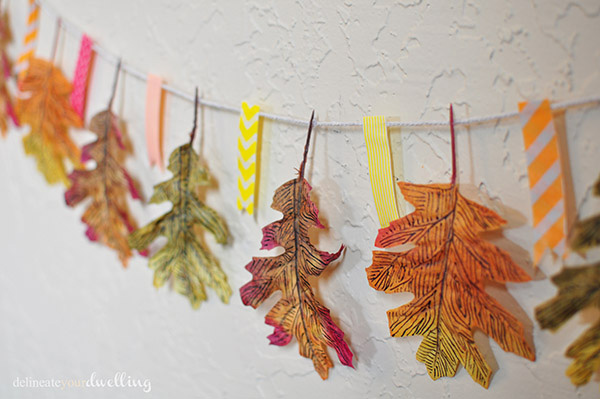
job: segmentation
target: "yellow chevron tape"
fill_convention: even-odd
[[[258,120],[252,124],[249,128],[246,128],[245,124],[245,120],[250,120],[248,119],[244,119],[245,117],[245,112],[244,114],[244,118],[240,117],[240,131],[242,135],[243,139],[247,141],[250,140],[257,130],[258,128]]]
[[[245,167],[240,159],[238,159],[238,168],[241,174],[242,179],[245,181],[249,181],[252,177],[255,171],[255,163],[250,164],[247,168]]]
[[[368,156],[369,166],[369,172],[375,204],[379,220],[382,228],[389,226],[390,222],[399,218],[396,201],[392,170],[390,148],[384,116],[368,116],[363,118],[363,127]]]
[[[257,176],[257,165],[258,163],[257,154],[259,146],[259,114],[260,108],[257,104],[251,107],[243,101],[239,124],[240,134],[237,145],[238,149],[238,167],[239,171],[237,205],[239,210],[246,210],[251,216],[254,212],[255,194]]]
[[[239,138],[238,139],[238,149],[239,153],[238,154],[242,159],[243,161],[248,162],[252,161],[254,156],[256,155],[257,147],[257,142],[255,141],[251,142],[251,143],[246,149],[245,146],[249,142],[244,142],[242,141],[242,137],[241,137]]]
[[[238,189],[240,193],[239,197],[242,202],[243,203],[247,201],[254,195],[254,190],[255,186],[254,182],[250,183],[249,185],[245,186],[241,178],[238,178]]]
[[[556,133],[550,104],[548,100],[533,102],[524,102],[519,104],[520,116],[522,127],[528,171],[531,197],[535,240],[534,247],[534,263],[537,264],[546,250],[551,248],[558,256],[566,257],[565,210],[563,192],[562,174]]]
[[[254,206],[254,204],[252,203],[248,204],[246,208],[239,197],[237,199],[237,205],[238,209],[243,210],[241,209],[246,209],[246,210],[249,214],[253,214]]]

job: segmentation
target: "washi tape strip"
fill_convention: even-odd
[[[84,115],[89,74],[91,65],[93,50],[92,51],[93,44],[92,40],[87,35],[83,34],[81,40],[79,54],[73,80],[73,88],[70,99],[73,108],[79,116],[83,119]]]
[[[565,229],[565,210],[563,192],[563,183],[558,145],[555,127],[549,101],[545,100],[534,102],[524,102],[519,104],[520,116],[525,147],[531,198],[535,239],[534,248],[534,263],[538,263],[546,249],[550,249],[560,256],[564,256],[566,236]]]
[[[34,55],[37,41],[39,26],[39,16],[40,10],[36,0],[28,0],[29,6],[29,10],[26,33],[23,40],[23,49],[19,57],[15,66],[15,71],[20,82],[22,80],[29,65],[30,58]]]
[[[247,103],[243,101],[239,125],[240,131],[240,135],[238,139],[238,167],[239,171],[238,184],[237,206],[239,210],[246,210],[251,216],[254,212],[255,199],[257,176],[257,153],[259,141],[259,115],[260,107],[256,105],[249,107]]]
[[[390,222],[399,218],[396,201],[393,174],[392,169],[390,148],[384,116],[368,116],[363,118],[363,128],[367,150],[369,165],[369,172],[375,205],[380,223],[382,228],[389,226]]]
[[[161,108],[162,86],[162,80],[158,75],[148,74],[147,79],[146,99],[145,120],[145,125],[147,148],[150,165],[158,165],[164,170],[161,132]]]

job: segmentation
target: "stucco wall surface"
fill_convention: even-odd
[[[237,290],[252,277],[244,268],[252,256],[275,254],[260,251],[261,227],[281,216],[269,207],[274,189],[296,175],[307,130],[265,120],[257,220],[236,211],[236,149],[238,114],[204,108],[201,115],[201,153],[215,180],[205,200],[226,218],[233,238],[226,248],[206,239],[228,275],[234,291],[230,305],[223,305],[213,293],[197,312],[191,309],[187,300],[167,287],[155,290],[146,258],[136,257],[123,271],[114,252],[88,241],[80,217],[84,208],[70,209],[64,203],[62,186],[47,187],[31,158],[25,156],[20,141],[27,128],[15,129],[0,144],[0,398],[397,398],[598,398],[598,379],[576,390],[563,373],[570,362],[563,355],[565,349],[599,314],[591,311],[581,313],[555,334],[540,330],[533,320],[533,308],[556,293],[547,277],[559,271],[561,263],[546,255],[537,273],[531,265],[532,228],[526,164],[519,122],[515,119],[457,129],[461,193],[497,211],[508,223],[503,236],[491,237],[535,278],[530,283],[490,286],[489,291],[524,322],[535,341],[537,360],[532,362],[501,350],[496,343],[479,333],[478,340],[496,370],[488,391],[476,384],[461,366],[456,377],[432,381],[414,355],[422,338],[389,338],[386,311],[410,301],[412,294],[389,295],[370,289],[365,276],[378,226],[368,173],[366,149],[361,129],[317,129],[311,150],[307,175],[326,230],[313,234],[320,249],[333,250],[342,242],[348,246],[342,258],[315,283],[316,292],[343,330],[355,356],[355,370],[340,365],[336,358],[327,382],[320,379],[309,360],[299,356],[296,342],[284,347],[269,346],[266,337],[273,330],[262,321],[276,296],[256,311],[242,305]],[[196,84],[204,97],[235,106],[246,100],[278,114],[307,118],[314,107],[320,120],[360,121],[365,114],[381,114],[397,120],[447,120],[447,104],[454,103],[457,118],[514,111],[519,101],[549,98],[558,101],[600,94],[600,2],[593,0],[330,1],[88,0],[50,0],[51,6],[133,67],[156,74],[190,94]],[[600,211],[600,199],[592,197],[590,186],[598,175],[600,106],[569,109],[564,116],[576,206],[583,216]],[[419,183],[448,181],[451,165],[448,129],[442,128],[391,129],[395,168],[403,167],[405,180]],[[119,86],[115,108],[126,123],[136,151],[127,165],[149,199],[153,186],[170,175],[149,166],[144,139],[145,83],[125,74]],[[13,388],[15,378],[87,379],[94,372],[103,379],[124,371],[130,378],[151,380],[150,394],[134,388],[46,389]],[[166,101],[165,154],[187,141],[192,119],[192,104],[169,95]],[[87,118],[105,108],[115,66],[97,57],[90,89]],[[64,35],[56,60],[70,78],[74,71],[79,37]],[[54,28],[54,14],[43,11],[38,55],[49,56]],[[148,205],[130,204],[141,225],[169,210],[169,204]],[[27,8],[24,1],[10,1],[15,37],[22,38]],[[80,144],[93,138],[83,131],[72,132]],[[568,264],[585,262],[571,254]],[[588,261],[598,260],[600,252],[591,252]],[[13,44],[10,52],[15,57],[21,45]]]

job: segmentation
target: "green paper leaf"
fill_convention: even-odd
[[[566,268],[552,278],[552,282],[559,288],[558,295],[536,308],[535,315],[542,329],[556,330],[581,310],[591,306],[600,308],[600,263],[590,265]],[[579,386],[587,383],[595,372],[600,371],[600,321],[598,321],[578,338],[567,348],[566,356],[574,359],[566,371],[573,384]],[[600,214],[587,219],[577,222],[575,226],[571,247],[578,252],[584,252],[600,244]],[[600,178],[595,184],[594,193],[600,197]]]
[[[139,250],[144,249],[161,234],[168,239],[167,244],[149,259],[149,265],[154,271],[154,286],[160,287],[173,277],[173,288],[179,293],[188,297],[193,308],[198,308],[201,303],[207,299],[206,286],[212,288],[224,303],[228,303],[232,292],[225,274],[221,268],[218,261],[210,252],[197,231],[206,230],[213,234],[218,243],[225,244],[228,238],[228,230],[222,218],[212,209],[202,203],[197,196],[199,187],[207,185],[209,181],[208,172],[201,166],[198,156],[189,143],[174,150],[169,159],[168,169],[174,174],[172,178],[155,186],[150,203],[173,202],[172,210],[131,234],[128,239],[131,247]]]

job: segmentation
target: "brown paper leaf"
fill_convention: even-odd
[[[320,304],[312,289],[309,278],[319,276],[328,265],[339,257],[343,249],[343,244],[335,254],[317,250],[311,243],[308,234],[309,229],[314,227],[323,228],[318,218],[318,210],[309,195],[311,188],[303,175],[310,136],[310,127],[303,159],[298,178],[289,181],[277,189],[273,198],[272,208],[284,214],[283,218],[263,228],[262,249],[284,248],[285,252],[281,255],[273,257],[254,257],[246,268],[253,276],[252,280],[239,289],[243,304],[256,308],[276,291],[281,291],[282,297],[268,313],[265,318],[265,323],[274,327],[274,331],[268,338],[271,344],[281,346],[288,345],[294,336],[298,340],[300,355],[312,359],[315,369],[323,379],[327,379],[329,370],[333,364],[327,352],[327,346],[334,348],[342,364],[352,367],[352,353],[343,339],[345,333],[332,321],[329,309]]]
[[[88,130],[97,135],[97,140],[83,147],[82,152],[82,163],[91,160],[95,161],[95,168],[87,170],[75,170],[69,175],[72,185],[65,193],[66,204],[74,207],[86,199],[90,200],[81,220],[88,225],[86,235],[90,240],[99,242],[117,251],[123,266],[127,266],[127,261],[132,254],[127,239],[129,233],[137,228],[137,224],[130,212],[126,201],[129,195],[136,200],[140,198],[134,181],[126,170],[124,165],[126,156],[132,151],[123,131],[119,130],[117,117],[108,110],[93,116]]]

